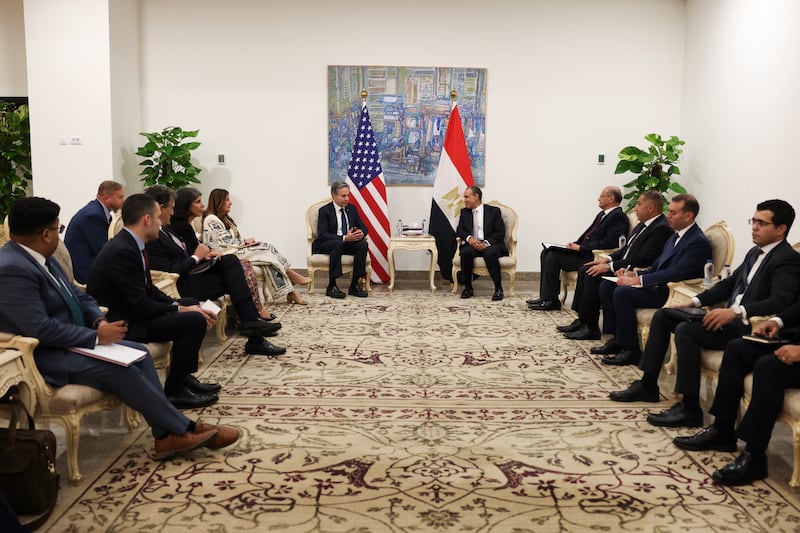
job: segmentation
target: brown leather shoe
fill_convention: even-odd
[[[205,444],[206,447],[214,450],[226,447],[236,442],[241,437],[241,432],[234,427],[221,425],[222,426],[216,426],[209,424],[197,422],[195,428],[196,433],[199,433],[209,431],[216,431],[216,436],[211,440]]]
[[[169,458],[179,453],[190,451],[205,445],[214,439],[217,434],[216,428],[200,432],[192,432],[188,431],[183,435],[170,434],[166,437],[154,440],[155,458],[161,460]]]

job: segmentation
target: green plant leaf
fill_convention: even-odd
[[[675,182],[673,182],[669,185],[669,189],[679,194],[683,194],[687,193],[687,191],[684,187],[679,184]]]

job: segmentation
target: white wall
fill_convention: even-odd
[[[682,131],[688,148],[683,180],[695,191],[701,204],[700,224],[706,226],[720,219],[726,220],[733,230],[737,246],[734,264],[738,264],[752,245],[746,220],[752,216],[756,203],[769,198],[784,198],[800,211],[800,181],[797,177],[794,160],[798,132],[800,128],[800,108],[797,95],[800,84],[800,37],[796,27],[800,17],[800,3],[793,0],[689,0],[682,122]],[[789,234],[789,242],[800,241],[800,223]]]
[[[23,9],[23,0],[0,0],[0,51],[0,96],[27,96],[26,61]]]
[[[31,130],[33,189],[35,195],[48,197],[61,205],[63,223],[95,195],[99,181],[113,178],[111,125],[108,0],[24,0],[29,103],[31,108]],[[82,145],[60,144],[60,139],[65,138],[69,144],[71,137],[80,137]]]
[[[202,145],[196,155],[204,173],[202,190],[224,187],[232,191],[235,218],[247,233],[271,240],[297,266],[305,265],[304,208],[327,195],[326,65],[333,64],[472,66],[488,68],[486,199],[502,199],[521,213],[519,270],[538,271],[539,240],[573,240],[590,222],[596,210],[596,195],[605,184],[627,181],[613,174],[617,151],[627,144],[642,144],[645,133],[679,134],[685,12],[683,0],[616,0],[446,1],[408,0],[404,3],[308,0],[286,3],[239,0],[140,0],[142,128],[150,131],[173,125],[200,130]],[[419,219],[429,213],[431,187],[389,187],[390,219]],[[398,268],[420,269],[427,263],[421,254],[402,257]],[[597,153],[606,153],[607,165],[596,166]],[[228,165],[216,166],[216,155],[224,152]]]

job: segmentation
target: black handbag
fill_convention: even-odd
[[[0,428],[0,488],[3,492],[7,501],[18,515],[38,515],[46,513],[32,522],[23,525],[31,531],[45,523],[55,507],[59,488],[59,476],[55,468],[56,454],[56,440],[54,434],[49,430],[35,428],[33,419],[21,401],[13,399],[9,403],[12,412],[11,421],[8,428]],[[28,429],[17,429],[17,414],[20,409],[28,416]]]

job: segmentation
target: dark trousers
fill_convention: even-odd
[[[97,360],[89,357],[79,356],[70,358],[69,373],[69,382],[89,386],[118,396],[122,402],[142,414],[150,426],[154,436],[159,439],[168,433],[183,435],[189,426],[189,419],[178,410],[167,400],[149,353],[143,360],[126,367]],[[139,349],[146,348],[136,343],[122,341],[121,343]]]
[[[468,244],[464,244],[460,248],[462,276],[464,281],[465,287],[471,288],[473,277],[474,261],[476,257],[483,257],[490,276],[493,281],[496,290],[502,289],[501,280],[501,274],[499,262],[500,257],[507,255],[500,246],[489,246],[481,252]]]
[[[183,386],[183,382],[187,375],[197,371],[200,346],[206,333],[206,321],[204,316],[197,312],[178,312],[170,313],[147,319],[141,319],[129,325],[126,339],[138,342],[173,342],[170,369],[165,381],[164,390],[167,394],[173,394],[179,391]]]
[[[701,321],[686,321],[672,318],[660,310],[655,313],[651,322],[649,336],[639,366],[644,373],[657,378],[662,367],[669,344],[671,333],[675,333],[675,344],[677,352],[677,371],[675,392],[694,397],[699,397],[701,373],[701,357],[702,349],[722,350],[732,340],[750,332],[750,327],[737,319],[716,331],[710,331],[704,327]]]
[[[582,265],[578,271],[578,278],[573,298],[572,309],[578,313],[578,319],[589,328],[593,330],[599,330],[599,320],[601,305],[599,290],[600,284],[604,281],[601,276],[591,276],[586,273],[587,268]]]
[[[782,410],[785,390],[789,388],[800,388],[800,364],[787,365],[781,362],[774,354],[775,346],[762,344],[738,339],[730,342],[726,347],[719,375],[719,381],[710,412],[715,416],[714,426],[722,433],[730,435],[733,431],[741,399],[744,392],[743,382],[747,374],[753,372],[752,398],[738,429],[738,436],[747,443],[747,450],[754,454],[765,454],[777,418]]]
[[[241,321],[254,321],[258,319],[259,315],[254,303],[239,259],[233,255],[221,255],[213,266],[203,273],[195,275],[186,274],[180,277],[177,284],[181,295],[190,296],[202,301],[208,299],[214,300],[228,293]]]
[[[318,244],[319,252],[330,255],[329,264],[329,277],[332,283],[336,279],[342,276],[342,272],[341,259],[342,255],[354,255],[354,265],[352,281],[353,286],[357,282],[358,278],[364,277],[366,273],[366,259],[368,251],[368,243],[366,239],[358,241],[331,240]]]
[[[540,287],[540,291],[539,295],[542,300],[557,300],[560,290],[560,274],[562,270],[567,271],[576,271],[586,262],[592,259],[591,255],[586,254],[574,251],[569,251],[551,247],[543,250],[540,255],[541,272]]]
[[[617,285],[604,279],[600,285],[600,298],[603,311],[603,332],[615,334],[615,342],[627,348],[636,351],[640,350],[637,332],[636,308],[661,308],[667,299],[669,294],[668,286],[658,286],[646,288],[640,288]]]

